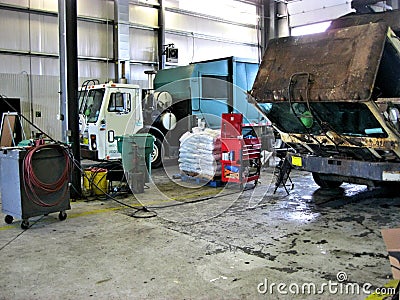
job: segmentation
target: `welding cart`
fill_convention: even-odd
[[[70,164],[69,157],[66,150],[63,146],[50,144],[29,148],[20,147],[12,148],[3,148],[0,152],[0,185],[2,204],[2,212],[6,214],[5,221],[7,224],[11,224],[15,218],[22,219],[21,228],[26,230],[29,226],[29,217],[44,215],[55,212],[59,212],[58,216],[59,220],[65,220],[67,216],[65,211],[70,209],[69,176],[70,178]]]

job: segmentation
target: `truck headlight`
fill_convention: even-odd
[[[96,135],[90,135],[91,145],[92,150],[97,150]]]

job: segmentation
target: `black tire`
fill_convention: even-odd
[[[328,180],[324,178],[318,173],[313,172],[312,175],[314,180],[316,184],[322,188],[332,188],[330,189],[337,188],[344,183],[342,181]]]
[[[372,187],[378,187],[382,189],[385,195],[392,197],[397,197],[399,188],[400,188],[400,182],[375,182],[374,185],[368,187],[374,188]]]
[[[5,223],[8,224],[12,224],[13,220],[13,217],[10,215],[6,215],[4,221],[5,219]]]
[[[58,216],[58,217],[60,221],[64,221],[67,217],[67,213],[63,211],[61,211]]]
[[[153,149],[153,151],[151,155],[151,165],[152,169],[160,168],[162,165],[162,161],[163,149],[162,142],[159,138],[155,137]]]
[[[29,227],[29,221],[25,220],[22,220],[21,224],[21,228],[24,230],[28,229]]]

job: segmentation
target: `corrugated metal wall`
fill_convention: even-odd
[[[59,112],[59,78],[55,76],[41,76],[35,75],[31,76],[25,72],[21,74],[0,74],[0,93],[7,96],[9,98],[19,98],[21,101],[21,110],[26,118],[44,131],[53,138],[59,140],[61,137],[61,124],[57,119],[57,115]],[[39,132],[27,122],[23,121],[24,128],[27,138],[32,138],[32,130],[35,134]]]
[[[292,1],[288,3],[288,12],[290,16],[290,27],[294,27],[307,25],[334,19],[348,13],[352,12],[351,5],[351,1],[345,0],[309,0],[305,1],[304,0],[300,1]]]
[[[219,6],[211,11],[206,1],[204,2],[184,0],[165,0],[166,12],[165,20],[166,24],[166,43],[174,43],[180,50],[181,56],[178,65],[185,65],[193,61],[218,58],[222,56],[236,55],[256,59],[258,50],[257,29],[258,20],[256,6],[239,2],[233,5],[236,1],[232,0],[228,1],[222,0],[218,1]],[[0,0],[0,73],[19,73],[27,69],[26,56],[33,54],[41,58],[32,61],[32,74],[39,75],[58,75],[56,58],[58,54],[58,34],[57,1],[33,0]],[[109,74],[110,68],[101,66],[113,59],[113,37],[114,1],[106,0],[92,0],[88,1],[78,0],[78,55],[82,61],[89,60],[97,63],[96,67],[106,74],[102,77],[113,77],[113,74]],[[130,36],[131,49],[130,54],[131,63],[135,65],[140,64],[152,67],[157,65],[158,2],[154,1],[145,1],[137,0],[131,2],[129,8]],[[81,66],[82,77],[91,77],[91,70],[96,76],[99,72],[93,69],[94,64]],[[243,21],[238,20],[237,15],[242,15]],[[225,7],[231,11],[218,9]],[[235,11],[239,12],[235,16],[231,13]],[[12,54],[8,57],[4,57],[5,54]],[[142,80],[147,77],[143,73]],[[208,11],[209,15],[204,13]]]
[[[230,56],[236,56],[254,59],[258,58],[259,41],[257,37],[258,25],[257,7],[255,5],[239,2],[222,0],[218,1],[209,0],[197,1],[182,0],[178,1],[172,0],[166,0],[167,5],[165,18],[166,26],[166,44],[172,43],[179,48],[180,54],[179,60],[181,65],[186,65],[192,62]]]
[[[38,126],[58,140],[61,136],[61,126],[57,118],[59,111],[59,77],[57,0],[0,0],[0,94],[21,99],[23,114]],[[256,6],[232,0],[218,0],[218,7],[210,11],[210,1],[174,0],[164,0],[166,11],[165,19],[166,43],[174,43],[179,49],[179,63],[166,66],[186,65],[191,62],[230,56],[236,56],[254,59],[258,59],[257,20]],[[78,49],[80,82],[89,78],[97,78],[101,81],[107,81],[115,77],[113,40],[114,0],[77,0],[78,10]],[[147,89],[147,76],[143,71],[156,68],[158,64],[157,32],[158,28],[158,0],[136,0],[129,3],[130,83],[136,83]],[[42,117],[36,117],[36,112],[40,112]],[[239,15],[243,16],[243,22],[238,19]],[[32,130],[25,125],[27,132]]]

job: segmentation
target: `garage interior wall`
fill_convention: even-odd
[[[56,139],[61,139],[61,123],[56,119],[60,109],[59,84],[58,0],[0,0],[0,87],[0,94],[10,98],[20,98],[22,114]],[[166,67],[188,64],[192,62],[229,56],[236,56],[258,60],[259,54],[257,5],[232,0],[206,1],[178,0],[164,0],[165,14],[165,44],[174,44],[179,50],[179,61],[176,65],[167,63]],[[114,55],[114,0],[77,0],[78,12],[78,57],[79,83],[90,78],[96,78],[103,82],[115,79]],[[150,0],[135,0],[129,2],[129,46],[130,64],[128,82],[139,84],[147,89],[147,76],[143,71],[157,68],[158,63],[157,48],[159,2]],[[31,128],[25,124],[27,138],[31,137]]]
[[[294,1],[262,0],[162,0],[165,13],[165,45],[172,44],[179,49],[179,62],[174,64],[166,63],[167,68],[199,61],[230,56],[235,56],[259,61],[266,42],[269,38],[289,35],[292,28],[332,19],[352,11],[350,7],[351,1],[341,0],[298,0]],[[58,0],[0,0],[0,94],[12,98],[20,98],[23,115],[57,139],[61,138],[61,126],[57,118],[60,109],[59,84]],[[148,87],[147,78],[144,71],[158,68],[159,0],[77,0],[78,12],[78,52],[79,84],[86,79],[96,78],[103,82],[116,79],[116,62],[119,58],[115,48],[117,14],[115,9],[118,3],[127,3],[128,13],[128,30],[129,63],[128,74],[128,82],[138,84],[144,88]],[[399,7],[399,0],[387,2],[395,8]],[[26,125],[28,138],[32,130]]]

